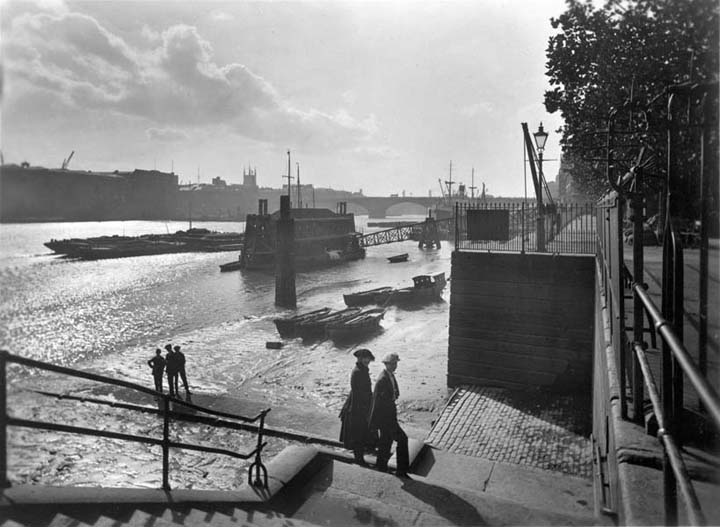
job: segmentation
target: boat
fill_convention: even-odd
[[[328,313],[319,317],[308,319],[295,323],[295,334],[305,339],[317,338],[325,336],[327,324],[343,322],[352,318],[360,313],[361,309],[356,307],[352,307],[342,310]]]
[[[365,258],[365,250],[361,243],[362,234],[355,231],[354,215],[346,213],[343,206],[338,212],[320,208],[291,208],[295,234],[294,247],[295,268],[299,269],[334,265]],[[274,214],[253,214],[247,216],[244,244],[241,253],[242,268],[250,270],[274,269],[275,263],[277,223],[281,214],[277,210]]]
[[[295,336],[296,328],[296,324],[314,318],[318,318],[327,314],[332,310],[327,307],[288,317],[284,317],[273,319],[279,334],[283,338],[290,338]]]
[[[439,273],[420,275],[413,277],[414,286],[393,290],[387,302],[394,304],[402,304],[424,302],[441,299],[442,293],[447,283],[444,272]]]
[[[77,238],[58,240],[53,239],[43,244],[55,253],[71,258],[78,258],[90,260],[161,254],[189,252],[211,252],[236,251],[240,249],[244,240],[244,235],[240,233],[227,233],[211,231],[201,228],[191,228],[185,231],[178,231],[173,234],[149,234],[131,237],[118,235],[87,238],[83,239]]]
[[[390,263],[396,263],[403,262],[407,261],[409,256],[407,252],[402,254],[395,255],[387,258]]]
[[[219,267],[221,272],[225,272],[237,270],[241,269],[242,265],[240,258],[237,258],[239,259],[223,264],[222,263]]]
[[[344,301],[347,306],[361,306],[371,304],[381,304],[386,300],[393,290],[393,288],[388,286],[380,287],[369,290],[346,294],[343,295]]]
[[[329,323],[326,327],[326,333],[328,337],[337,340],[353,337],[361,337],[372,333],[380,329],[380,321],[383,317],[385,312],[385,308],[374,308],[362,311],[358,314],[348,319]]]

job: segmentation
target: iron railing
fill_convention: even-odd
[[[162,450],[162,469],[163,489],[169,490],[169,462],[170,448],[176,448],[224,455],[245,460],[255,457],[249,468],[248,481],[250,485],[267,488],[267,470],[262,462],[261,453],[267,443],[263,441],[265,426],[265,419],[270,409],[265,409],[253,418],[209,409],[190,403],[133,383],[55,365],[22,357],[0,350],[0,485],[9,486],[7,475],[7,427],[12,426],[48,430],[114,439],[160,446]],[[18,418],[7,414],[7,363],[12,363],[28,367],[131,389],[158,398],[160,402],[160,409],[138,405],[104,401],[105,400],[38,392],[66,399],[98,404],[109,404],[116,407],[141,413],[149,413],[161,416],[163,420],[163,429],[162,438],[149,437],[78,426]],[[226,449],[171,440],[170,435],[171,420],[197,423],[233,430],[248,430],[250,423],[259,423],[253,426],[257,434],[256,448],[248,453],[241,453]],[[192,415],[171,410],[171,403],[208,415]],[[242,422],[227,421],[219,418],[233,419]]]
[[[683,269],[683,251],[678,230],[669,219],[664,232],[663,260],[662,309],[657,307],[648,293],[643,278],[643,236],[642,195],[634,194],[631,210],[636,211],[634,219],[633,253],[634,273],[630,272],[624,264],[622,224],[625,201],[621,195],[614,192],[598,206],[598,259],[602,281],[599,285],[604,293],[613,347],[616,353],[620,403],[622,416],[640,423],[644,419],[643,405],[646,394],[658,425],[657,436],[663,448],[663,481],[666,524],[672,525],[678,522],[677,488],[683,499],[690,524],[705,525],[705,518],[682,457],[679,442],[683,412],[684,377],[698,395],[708,422],[720,432],[720,398],[691,356],[683,342]],[[656,346],[661,340],[661,386],[658,390],[646,351]],[[633,324],[625,327],[625,300],[628,293],[633,302]],[[626,333],[626,329],[632,331],[631,338]],[[646,334],[650,339],[650,346],[646,340]]]
[[[539,207],[534,203],[515,202],[505,203],[459,203],[455,204],[455,250],[473,250],[519,252],[543,252],[569,254],[595,254],[596,244],[595,203],[570,203]],[[494,215],[503,225],[493,231],[497,234],[477,236],[473,231],[473,215],[477,216],[476,211],[497,211],[501,213]],[[487,221],[492,223],[491,215],[487,215]],[[542,238],[538,239],[538,232]]]

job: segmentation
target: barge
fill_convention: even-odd
[[[291,208],[291,217],[294,221],[294,255],[296,268],[307,268],[332,265],[365,258],[365,250],[361,243],[362,235],[355,230],[354,215],[346,213],[345,203],[340,203],[337,212],[322,208]],[[244,242],[240,257],[240,267],[244,269],[274,269],[277,238],[277,223],[280,217],[279,211],[269,214],[265,213],[265,204],[260,205],[260,214],[247,215]]]
[[[217,232],[201,228],[191,228],[186,231],[178,231],[173,234],[149,234],[138,236],[104,236],[81,239],[77,238],[58,240],[53,239],[43,244],[55,253],[70,258],[79,258],[88,260],[150,255],[187,252],[211,252],[238,251],[243,245],[244,235],[240,233],[231,233]]]

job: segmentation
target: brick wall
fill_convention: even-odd
[[[452,387],[464,383],[514,388],[543,387],[572,392],[578,388],[590,391],[591,383],[593,346],[595,265],[593,256],[464,252],[454,251],[452,258],[448,369],[447,384]]]

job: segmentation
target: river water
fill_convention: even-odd
[[[54,238],[172,232],[188,227],[184,222],[108,222],[1,224],[0,234],[0,348],[24,356],[151,386],[153,380],[147,363],[156,348],[172,342],[183,347],[194,403],[249,414],[263,407],[272,407],[269,425],[335,438],[339,424],[336,414],[342,404],[354,360],[351,353],[357,346],[370,347],[378,358],[392,350],[402,356],[398,376],[402,387],[401,410],[432,413],[446,396],[445,383],[449,290],[443,301],[409,311],[390,306],[382,323],[382,331],[361,342],[304,341],[297,339],[286,341],[282,349],[266,350],[266,341],[280,341],[272,320],[288,312],[274,307],[274,275],[263,272],[219,272],[219,265],[237,258],[237,253],[187,253],[92,261],[69,260],[52,254],[42,243]],[[11,426],[9,433],[9,478],[15,483],[158,487],[160,483],[160,451],[158,447]],[[124,433],[161,437],[161,424],[155,416],[49,397],[39,391],[123,401],[152,406],[155,402],[126,389],[111,389],[91,382],[13,368],[9,372],[9,412],[14,416],[107,429]],[[449,276],[451,249],[446,242],[441,250],[420,250],[415,242],[409,241],[369,248],[366,259],[296,275],[298,311],[322,307],[343,308],[342,293],[387,285],[408,286],[413,275],[443,271]],[[246,477],[245,464],[226,457],[189,452],[173,453],[171,460],[171,485],[196,488],[234,488]],[[179,440],[247,450],[253,449],[254,435],[209,430],[200,426],[174,425],[173,432]],[[244,223],[197,222],[193,226],[222,231],[243,232]],[[410,262],[389,265],[387,256],[408,251]],[[270,438],[266,457],[281,450],[287,443]],[[356,216],[357,230],[368,232],[366,216]],[[370,366],[374,378],[382,367],[379,360]],[[422,217],[401,218],[420,221]]]

